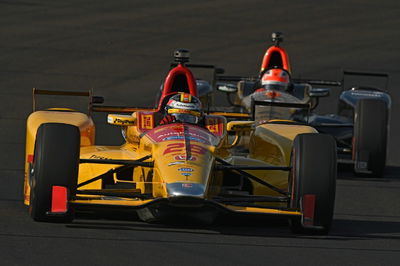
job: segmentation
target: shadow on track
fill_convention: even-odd
[[[214,224],[210,225],[191,223],[186,223],[186,221],[179,221],[164,223],[148,223],[129,220],[76,220],[71,224],[65,226],[69,228],[80,229],[103,230],[120,230],[146,232],[160,232],[182,234],[205,235],[223,235],[231,236],[264,237],[306,239],[333,240],[343,241],[352,240],[383,239],[394,240],[400,240],[400,222],[376,220],[334,219],[332,229],[330,235],[306,235],[294,234],[291,232],[285,219],[274,219],[253,215],[252,217],[246,216],[234,216],[224,216],[219,218]],[[399,216],[387,217],[393,219],[400,220]],[[381,219],[385,217],[378,217]]]
[[[81,216],[71,224],[65,226],[69,228],[80,229],[103,230],[121,230],[147,232],[163,232],[202,235],[222,235],[287,238],[309,238],[344,241],[349,240],[377,239],[400,240],[400,216],[351,215],[352,218],[335,218],[333,224],[330,235],[324,236],[318,236],[298,235],[291,233],[286,219],[256,215],[222,215],[218,217],[214,224],[210,225],[184,220],[169,221],[166,223],[149,223],[141,222],[135,214],[131,214],[107,213],[99,216],[87,215]],[[352,180],[370,183],[375,182],[381,186],[386,183],[394,182],[396,183],[400,181],[400,167],[387,166],[384,178],[357,177],[351,172],[340,172],[338,180]],[[352,185],[351,183],[345,186]],[[338,216],[342,214],[337,213]]]
[[[372,177],[374,176],[362,175],[355,175],[353,171],[353,165],[349,164],[339,164],[338,167],[338,179],[343,180],[349,180],[370,181],[385,182],[396,181],[400,181],[400,167],[396,166],[386,166],[385,169],[384,176],[380,178]]]
[[[341,219],[335,219],[334,223],[334,227],[330,235],[343,237],[363,239],[385,239],[400,240],[400,222],[388,221],[361,220]],[[400,216],[396,217],[400,220]]]

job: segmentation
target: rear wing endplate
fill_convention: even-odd
[[[344,88],[345,82],[345,77],[352,76],[359,76],[375,78],[381,78],[385,79],[385,83],[383,91],[387,92],[388,90],[389,78],[389,74],[385,73],[369,72],[357,71],[347,70],[343,70],[342,85],[342,89],[345,90],[345,86]]]
[[[88,97],[88,112],[91,113],[92,109],[94,103],[102,103],[104,102],[104,98],[100,96],[94,96],[93,93],[93,89],[90,89],[86,91],[70,91],[48,90],[42,90],[34,88],[33,87],[32,94],[32,108],[34,113],[36,110],[36,95],[48,95],[65,96],[86,97]]]

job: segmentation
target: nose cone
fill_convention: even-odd
[[[194,183],[190,183],[176,182],[174,183],[170,183],[166,185],[167,189],[168,196],[171,197],[180,196],[184,196],[197,197],[204,198],[205,190],[205,186],[202,184]]]

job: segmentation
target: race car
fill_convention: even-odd
[[[386,155],[388,128],[388,120],[391,103],[391,98],[387,91],[388,75],[384,73],[375,73],[344,70],[342,81],[336,81],[292,78],[288,53],[279,45],[283,40],[282,33],[273,33],[272,38],[274,45],[268,48],[265,54],[261,65],[260,74],[256,77],[217,76],[221,82],[217,83],[217,89],[228,93],[228,99],[232,106],[236,106],[241,112],[250,112],[251,99],[261,93],[278,94],[284,93],[285,97],[284,101],[310,103],[312,112],[303,112],[292,119],[308,124],[316,128],[318,132],[332,135],[336,140],[338,148],[339,163],[354,164],[354,173],[379,177],[383,177],[386,160]],[[326,87],[341,87],[341,93],[339,99],[338,112],[322,116],[315,111],[321,97],[329,96],[330,88]],[[347,85],[352,77],[357,77],[366,82],[365,77],[377,79],[385,79],[386,86],[382,88],[369,86]],[[281,101],[283,96],[271,99],[275,101]],[[230,98],[235,93],[234,100]],[[321,86],[316,88],[312,86]]]
[[[94,103],[103,102],[99,97],[93,97],[91,93],[34,90],[34,97],[39,94],[89,96],[90,113],[86,114],[67,108],[57,108],[35,111],[28,117],[27,126],[25,178],[25,203],[33,220],[44,222],[70,222],[82,212],[93,212],[106,210],[136,212],[139,218],[145,221],[153,221],[184,218],[210,223],[221,213],[279,216],[289,220],[291,229],[295,232],[308,233],[328,233],[332,223],[334,208],[336,176],[336,145],[332,136],[320,134],[312,127],[287,120],[265,120],[239,121],[227,122],[226,118],[242,114],[230,114],[218,115],[202,110],[194,78],[190,70],[178,59],[177,66],[167,75],[160,100],[157,108],[112,107]],[[120,146],[102,146],[94,143],[95,125],[90,115],[92,111],[114,112],[107,117],[108,124],[120,127],[126,142]],[[250,132],[251,136],[248,155],[244,156],[234,154],[234,148],[239,141],[240,136]],[[188,86],[178,91],[173,85],[177,78],[186,80]],[[268,108],[264,102],[254,102],[255,114],[259,108]],[[306,104],[282,107],[299,109],[310,107]]]

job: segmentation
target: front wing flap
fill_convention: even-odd
[[[174,206],[174,199],[172,198],[139,199],[133,199],[110,197],[104,197],[102,198],[78,198],[70,201],[69,204],[78,210],[81,209],[88,210],[93,209],[112,210],[131,211],[144,208],[156,207],[163,204]],[[229,212],[247,214],[260,214],[286,216],[302,216],[302,212],[298,210],[285,209],[260,207],[246,206],[240,206],[220,203],[212,200],[201,200],[201,204],[214,208],[221,212]],[[196,199],[192,199],[198,203],[192,207],[194,208],[199,207],[199,201]],[[184,207],[189,207],[191,203]]]

